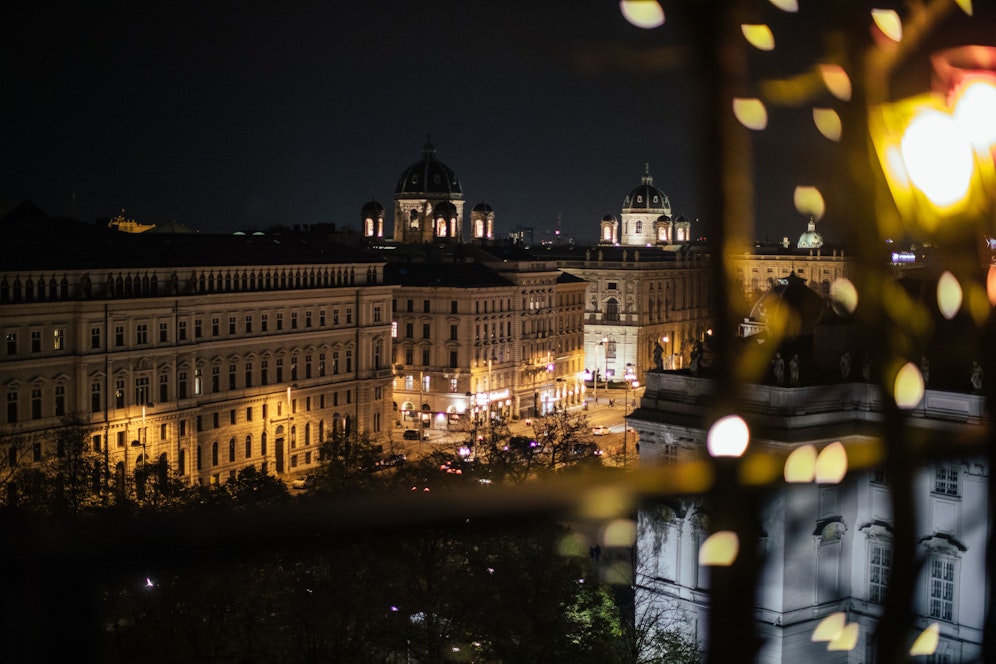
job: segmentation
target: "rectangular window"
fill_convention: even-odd
[[[404,362],[407,366],[413,364],[413,348],[409,347],[404,350]]]
[[[452,300],[450,304],[450,310],[452,314],[457,314],[458,312],[458,303],[456,300]]]
[[[187,321],[178,321],[178,341],[187,341]]]
[[[281,330],[283,329],[283,314],[281,313],[277,313],[276,316],[276,330],[280,331]]]
[[[31,388],[31,419],[36,420],[42,418],[42,390],[39,388]]]
[[[33,331],[30,333],[31,343],[31,353],[40,353],[42,348],[41,337],[41,331]]]
[[[339,323],[339,310],[340,309],[337,308],[333,309],[333,318],[332,322],[333,326],[337,326]]]
[[[91,412],[96,413],[101,411],[102,407],[102,392],[100,382],[95,382],[91,384]]]
[[[90,333],[91,341],[91,349],[97,349],[101,348],[101,329],[98,327],[91,327]]]
[[[345,312],[345,322],[347,325],[351,325],[353,321],[352,312],[352,307],[346,307]]]
[[[98,434],[92,436],[92,451],[97,452],[101,452],[101,436]]]
[[[16,355],[17,351],[17,334],[9,331],[6,335],[6,351],[8,355]]]
[[[262,332],[268,332],[268,315],[264,313],[260,315],[261,324],[260,328]]]
[[[450,340],[458,340],[458,324],[452,324],[448,327],[450,327]]]
[[[236,335],[236,317],[230,315],[228,325],[228,334],[232,336]]]
[[[236,365],[230,363],[228,373],[228,390],[232,391],[236,389]]]
[[[65,415],[65,385],[56,385],[54,392],[55,402],[54,404],[55,416],[60,417]]]
[[[412,299],[407,299],[406,306],[406,311],[409,312],[413,312],[413,308],[414,304]]]
[[[458,351],[455,350],[451,350],[449,356],[449,368],[457,368],[458,364]]]
[[[422,365],[427,366],[430,364],[430,349],[424,347],[421,352],[422,360]]]
[[[954,568],[954,561],[933,557],[930,562],[930,584],[929,617],[952,622],[953,618]]]
[[[65,335],[65,331],[61,328],[53,329],[53,350],[58,351],[64,350]]]
[[[211,385],[212,393],[220,392],[220,367],[216,366],[212,368],[212,372]]]
[[[143,323],[136,325],[136,345],[143,345],[148,344],[148,325]]]
[[[406,323],[405,326],[406,333],[405,336],[407,338],[413,338],[414,334],[414,323]]]
[[[149,383],[150,381],[148,376],[143,376],[135,378],[135,401],[136,405],[142,405],[147,404],[150,400],[150,396],[149,391],[150,387]]]
[[[198,368],[194,370],[194,395],[199,396],[203,394],[203,376],[202,369]]]
[[[283,358],[277,358],[276,363],[276,383],[282,383],[284,379],[283,374]]]
[[[950,466],[940,465],[935,467],[934,492],[938,494],[950,496],[959,496],[959,472],[957,466]]]
[[[220,424],[220,416],[219,412],[214,412],[212,415],[212,420],[213,428],[215,429],[219,428]]]
[[[159,343],[168,343],[168,322],[159,322]]]
[[[430,338],[431,328],[431,323],[423,323],[422,328],[422,338],[426,339]]]
[[[292,312],[290,318],[291,325],[291,329],[298,329],[298,316],[297,312]]]
[[[326,357],[325,353],[319,353],[319,362],[318,369],[319,377],[324,377],[326,374]]]
[[[268,359],[261,359],[261,385],[268,385]]]
[[[211,325],[211,332],[213,337],[216,337],[220,335],[220,319],[216,317],[212,318]]]
[[[323,328],[326,324],[326,313],[325,309],[321,309],[319,312],[319,325]]]
[[[426,313],[430,313],[430,300],[426,299],[427,300],[423,300],[423,312]]]
[[[291,359],[291,371],[290,373],[291,381],[295,381],[298,380],[298,357],[294,355]]]
[[[123,379],[117,379],[115,382],[115,407],[119,409],[125,407],[125,384]]]
[[[245,417],[246,415],[246,421],[248,422],[252,422],[253,420],[253,408],[251,407],[247,407]]]
[[[373,322],[377,323],[381,323],[382,312],[380,304],[373,307]]]
[[[197,318],[194,322],[194,337],[199,339],[203,337],[203,332],[202,319]]]
[[[186,420],[181,419],[178,423],[178,436],[186,436]]]
[[[159,383],[159,402],[165,402],[169,400],[169,375],[164,373],[165,374],[160,374]]]
[[[312,326],[312,312],[310,311],[306,311],[305,314],[305,327],[307,328],[311,328]]]
[[[252,315],[246,315],[244,318],[244,334],[251,334],[253,330],[253,319]]]
[[[116,445],[119,449],[125,447],[125,439],[126,435],[125,431],[117,431],[116,434]]]
[[[236,424],[237,418],[236,414],[236,410],[232,409],[230,409],[229,416],[230,424],[232,425]]]
[[[886,544],[872,544],[870,547],[868,600],[880,604],[884,602],[887,584],[891,567],[891,547]]]
[[[177,390],[178,388],[177,399],[187,399],[187,374],[184,370],[180,372],[178,372],[178,383]]]
[[[251,388],[253,384],[253,365],[250,361],[244,364],[244,388]]]

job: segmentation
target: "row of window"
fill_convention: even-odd
[[[14,356],[26,350],[33,354],[48,352],[63,351],[66,347],[66,333],[64,327],[58,327],[45,331],[40,329],[28,331],[28,344],[25,350],[22,346],[18,331],[10,330],[5,333],[5,348],[7,356]]]
[[[950,557],[934,555],[930,557],[927,568],[929,574],[926,613],[931,618],[952,622],[954,618],[956,560]],[[892,551],[891,544],[886,542],[873,542],[869,548],[868,571],[868,600],[880,604],[884,602],[892,561]]]

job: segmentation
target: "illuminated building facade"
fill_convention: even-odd
[[[805,658],[821,662],[874,662],[873,633],[882,613],[893,553],[892,535],[894,528],[887,472],[873,470],[848,473],[840,484],[807,483],[773,486],[761,496],[759,553],[763,564],[755,603],[756,630],[762,642],[756,662],[790,662]],[[918,506],[915,527],[918,560],[924,562],[914,583],[913,615],[910,639],[934,622],[939,625],[940,641],[930,662],[980,662],[988,580],[985,562],[989,517],[987,503],[988,467],[982,459],[952,457],[917,470],[913,478],[914,495]],[[770,450],[781,457],[807,443],[821,449],[838,440],[844,445],[872,445],[881,430],[882,405],[879,390],[869,383],[855,381],[803,386],[750,385],[740,412],[751,428],[751,450]],[[700,497],[676,497],[639,512],[637,548],[637,606],[680,620],[701,643],[706,643],[710,584],[709,568],[698,565],[698,550],[710,533],[708,512]],[[712,380],[682,372],[653,372],[646,376],[646,390],[639,410],[628,418],[639,435],[640,465],[651,466],[704,457]],[[920,406],[910,412],[911,429],[950,431],[953,436],[979,429],[986,418],[982,395],[928,389]],[[827,644],[810,639],[821,620],[835,612],[844,612],[847,622],[858,624],[858,641],[853,649],[828,653]]]
[[[366,431],[376,438],[385,435],[391,399],[390,324],[391,288],[383,283],[383,260],[316,238],[283,241],[263,236],[140,235],[115,233],[77,222],[38,217],[25,230],[5,229],[4,261],[0,276],[0,301],[4,346],[0,361],[0,384],[5,395],[4,431],[39,435],[45,441],[34,461],[55,453],[54,432],[65,414],[82,414],[94,451],[104,456],[114,482],[126,482],[143,463],[162,462],[186,484],[223,482],[250,464],[280,477],[318,466],[320,442],[334,431]]]

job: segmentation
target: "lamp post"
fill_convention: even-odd
[[[627,373],[625,377],[625,387],[624,410],[623,419],[624,423],[623,450],[623,466],[627,468],[628,460],[628,421],[629,393],[631,388],[634,389],[639,387],[639,382],[635,380],[635,375],[630,373],[631,365],[627,365]]]
[[[595,363],[595,371],[593,375],[593,395],[595,404],[598,405],[597,396],[597,392],[599,369],[597,353],[599,345],[604,348],[608,340],[606,337],[596,344],[594,355]]]

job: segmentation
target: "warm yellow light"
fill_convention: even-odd
[[[794,450],[785,461],[784,472],[785,481],[791,483],[807,483],[813,481],[815,474],[815,467],[817,459],[817,455],[816,448],[811,445],[805,445]]]
[[[834,442],[827,446],[819,454],[815,466],[815,478],[818,483],[831,484],[840,483],[846,474],[848,466],[848,462],[846,450],[840,442]]]
[[[822,194],[816,187],[810,186],[797,186],[794,191],[794,203],[797,210],[802,214],[812,216],[817,222],[821,219],[825,212],[825,203]]]
[[[901,141],[901,150],[905,167],[911,182],[918,189],[934,204],[940,207],[952,206],[963,200],[968,193],[974,166],[972,148],[964,133],[958,127],[950,115],[936,110],[925,110],[910,122]]]
[[[761,24],[743,24],[741,27],[743,35],[750,44],[759,50],[768,51],[773,50],[775,46],[773,33],[767,25]]]
[[[707,448],[712,457],[741,457],[749,444],[749,430],[744,420],[737,415],[729,415],[721,418],[715,422],[709,430],[707,436]]]
[[[996,82],[988,78],[984,80],[978,80],[966,86],[959,96],[953,114],[955,120],[965,133],[970,141],[976,148],[987,155],[996,143]]]
[[[937,289],[937,300],[939,310],[946,320],[950,320],[957,314],[961,307],[963,299],[963,294],[962,289],[956,277],[948,271],[945,271],[938,280]]]
[[[996,307],[996,265],[990,265],[987,276],[987,294],[990,305]]]
[[[909,652],[910,656],[930,656],[935,652],[939,642],[939,624],[934,622],[922,631],[913,644]]]
[[[852,314],[856,309],[858,302],[858,294],[856,288],[851,281],[843,277],[838,277],[831,285],[830,296],[833,307],[838,313],[843,313]]]
[[[811,641],[816,642],[827,642],[831,641],[840,634],[846,623],[846,614],[843,612],[835,612],[824,618],[816,627],[811,637]]]
[[[636,522],[631,519],[625,518],[618,518],[609,522],[604,531],[602,536],[603,544],[607,547],[624,547],[628,548],[633,546],[636,540],[637,527]]]
[[[814,122],[819,132],[826,138],[836,142],[840,140],[842,133],[842,123],[839,115],[835,110],[828,108],[813,108],[813,115]]]
[[[706,566],[730,566],[736,559],[739,549],[739,542],[737,534],[731,531],[720,531],[713,534],[702,543],[699,552],[699,565]]]
[[[971,16],[973,15],[973,11],[972,0],[955,0],[955,2],[963,11],[966,15]]]
[[[767,125],[767,111],[762,101],[756,98],[737,98],[733,100],[733,112],[738,121],[744,126],[750,129],[757,131],[765,129]]]
[[[847,101],[851,99],[852,89],[849,77],[842,67],[838,65],[828,65],[820,65],[820,73],[825,85],[833,96],[843,101]]]
[[[907,362],[899,371],[894,382],[894,396],[897,406],[902,409],[911,409],[919,405],[924,395],[925,384],[919,368],[911,362]]]
[[[657,0],[620,0],[620,8],[624,18],[634,26],[645,29],[652,29],[661,26],[665,21],[665,15],[661,6]]]
[[[895,10],[887,9],[872,9],[871,13],[874,23],[882,32],[888,38],[896,42],[902,41],[902,24],[899,15]]]
[[[787,12],[794,13],[798,11],[798,0],[770,0],[771,4],[781,10]]]
[[[850,651],[854,649],[857,643],[860,629],[858,623],[851,623],[844,626],[835,638],[828,643],[827,651]]]

